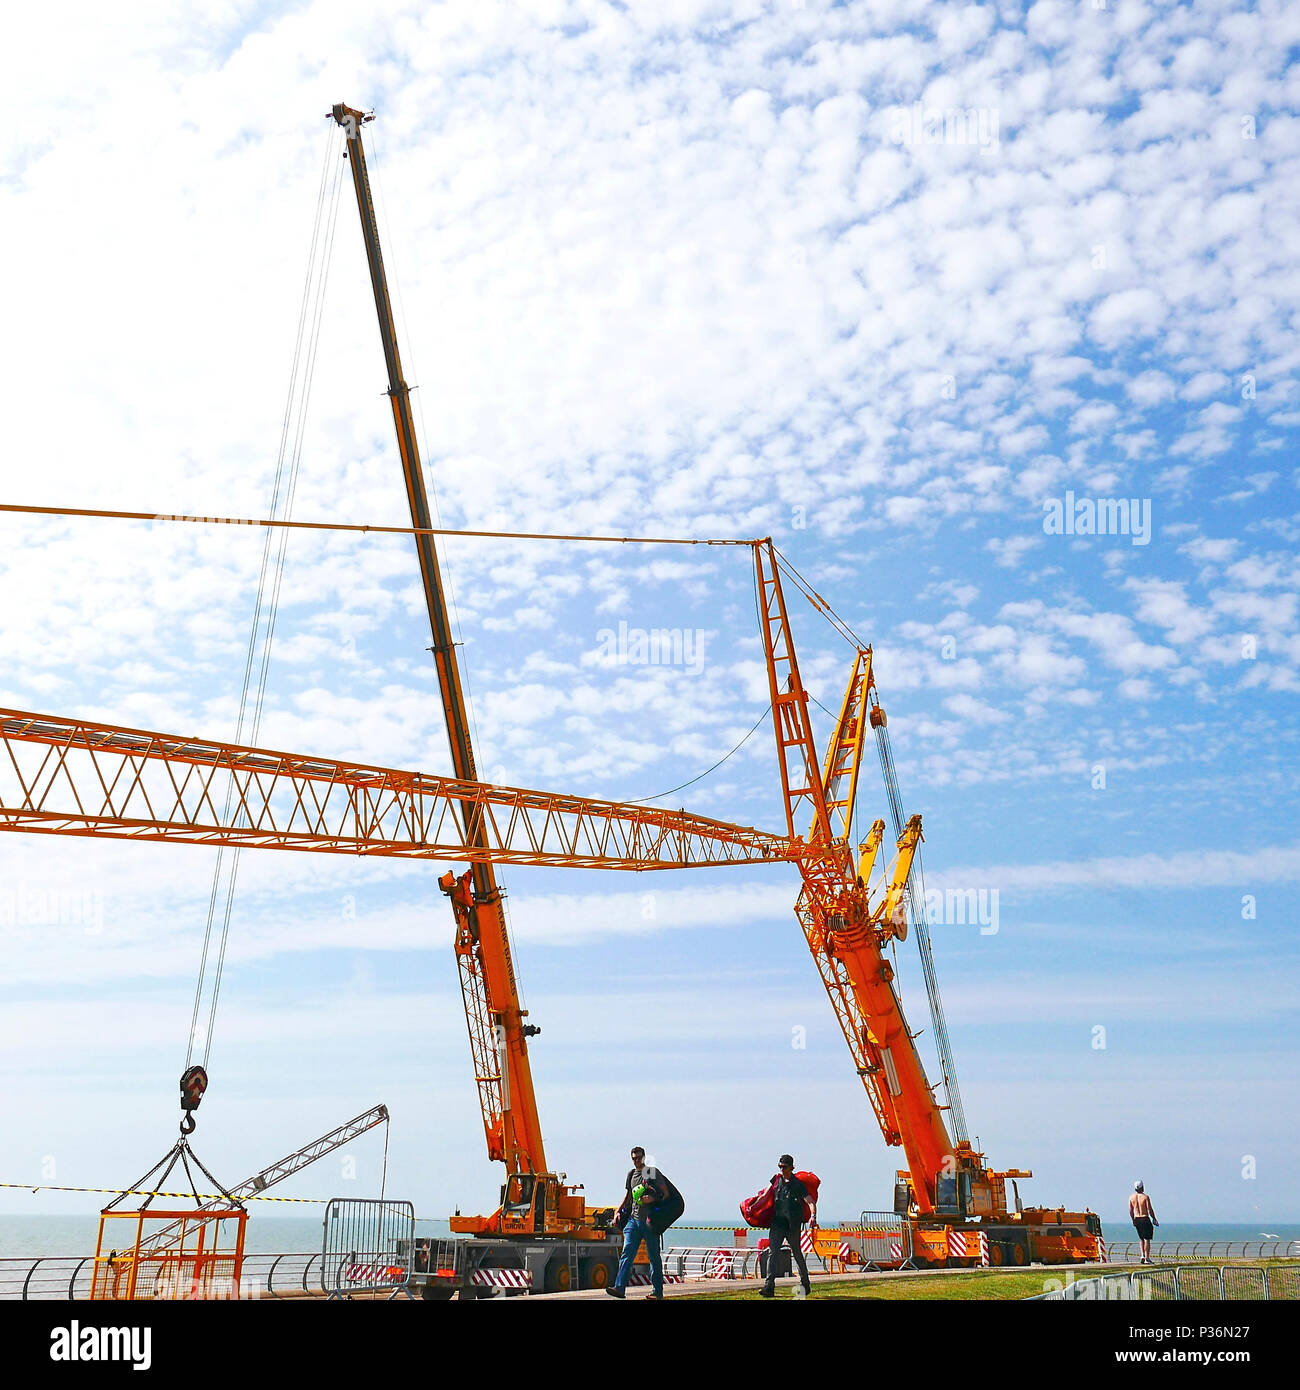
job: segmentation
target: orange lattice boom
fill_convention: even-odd
[[[0,829],[148,841],[166,841],[421,859],[640,870],[795,860],[803,847],[783,836],[679,811],[523,789],[282,752],[0,708]]]

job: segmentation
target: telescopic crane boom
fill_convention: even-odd
[[[517,1175],[546,1175],[541,1198],[546,1209],[542,1234],[569,1234],[593,1221],[583,1203],[548,1172],[528,1053],[527,1039],[540,1031],[521,1007],[501,891],[491,861],[476,858],[464,876],[447,875],[439,884],[451,899],[455,922],[455,948],[489,1157],[505,1163],[508,1187],[528,1188],[531,1227],[537,1182],[517,1183]],[[374,117],[339,103],[330,114],[344,131],[388,374],[390,400],[412,522],[419,529],[432,527],[408,385],[404,380],[362,138],[362,126]],[[432,535],[415,537],[433,643],[432,647],[455,774],[464,781],[477,781],[468,717],[443,581]],[[502,1211],[482,1222],[482,1229],[500,1233],[503,1214],[521,1204],[503,1199]]]

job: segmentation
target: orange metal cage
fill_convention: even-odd
[[[102,1212],[90,1294],[91,1300],[222,1299],[239,1297],[247,1211],[239,1208],[212,1211],[148,1209]]]

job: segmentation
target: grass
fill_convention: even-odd
[[[854,1276],[847,1279],[813,1283],[812,1301],[837,1300],[906,1301],[1020,1301],[1059,1286],[1067,1274],[1063,1270],[1043,1268],[1011,1272],[978,1270],[939,1274],[872,1277]],[[759,1301],[758,1284],[754,1283],[722,1290],[674,1296],[678,1298],[736,1301]],[[1075,1279],[1085,1279],[1102,1273],[1127,1271],[1138,1266],[1129,1264],[1073,1270]],[[1243,1267],[1295,1261],[1230,1261],[1233,1266]],[[778,1287],[776,1299],[794,1298],[796,1290],[787,1285]]]
[[[857,1277],[813,1284],[813,1301],[855,1299],[882,1301],[943,1300],[1019,1300],[1044,1292],[1044,1280],[1051,1277],[1046,1271],[1020,1271],[1013,1273],[989,1273],[973,1271],[968,1273],[881,1278]],[[722,1291],[678,1296],[717,1300],[758,1301],[758,1285]],[[794,1289],[785,1285],[777,1290],[777,1299],[794,1297]]]

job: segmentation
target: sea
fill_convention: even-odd
[[[0,1215],[0,1258],[27,1258],[53,1256],[81,1256],[94,1253],[98,1229],[98,1215]],[[313,1253],[322,1249],[322,1219],[314,1216],[269,1216],[254,1212],[247,1223],[245,1246],[248,1253],[269,1254]],[[1155,1233],[1160,1242],[1295,1242],[1290,1252],[1300,1259],[1300,1223],[1263,1221],[1249,1224],[1165,1223]],[[675,1225],[669,1233],[666,1244],[709,1247],[732,1245],[734,1224],[723,1218]],[[1132,1226],[1126,1221],[1104,1222],[1104,1233],[1108,1244],[1135,1239]],[[445,1237],[450,1234],[447,1221],[417,1221],[417,1236]],[[823,1217],[823,1225],[836,1224]],[[846,1216],[843,1225],[854,1224]]]

